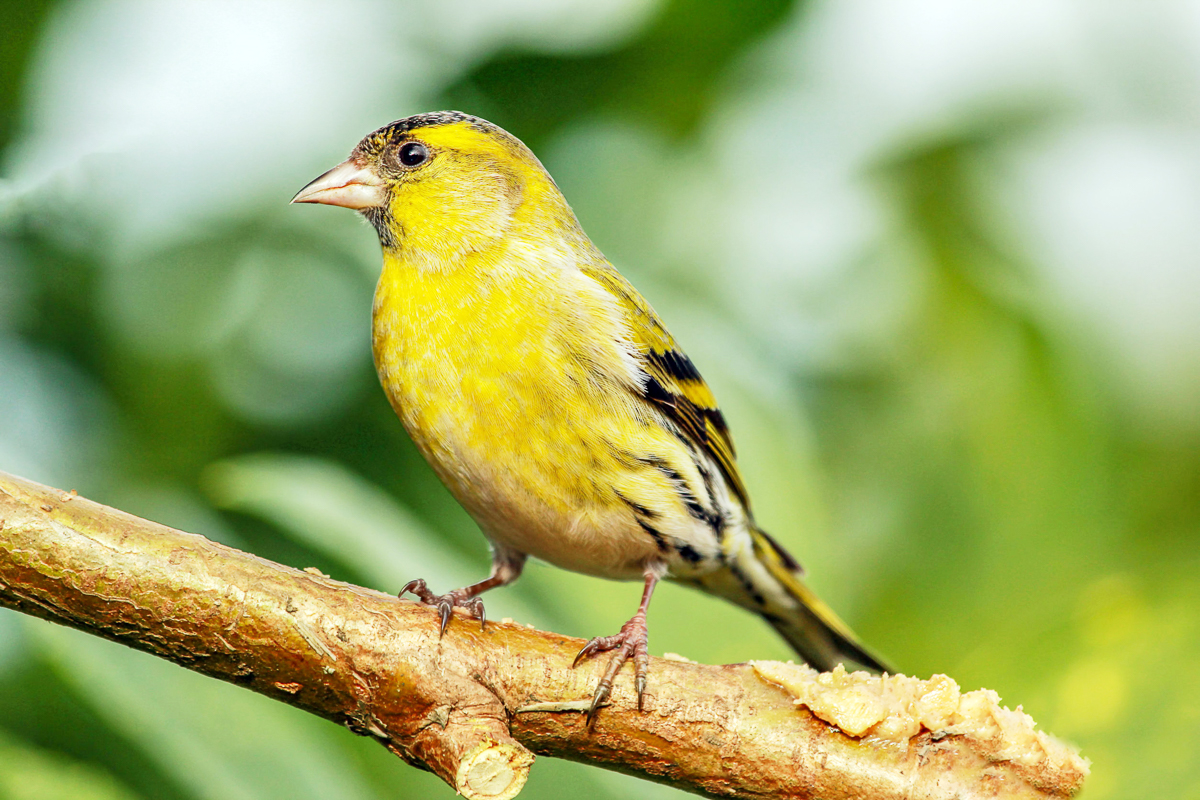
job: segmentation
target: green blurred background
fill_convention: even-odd
[[[714,387],[728,413],[760,521],[804,561],[814,584],[872,645],[911,675],[950,674],[966,689],[992,687],[1095,762],[1085,798],[1200,797],[1200,55],[1200,3],[907,0],[742,3],[735,0],[489,0],[193,3],[17,0],[0,10],[0,467],[288,563],[392,592],[417,575],[444,589],[483,577],[489,561],[482,538],[416,454],[379,390],[370,362],[367,321],[379,257],[375,236],[349,213],[286,204],[295,191],[346,154],[365,132],[408,113],[452,107],[487,117],[521,137],[544,159],[595,241],[655,305]],[[348,732],[262,698],[79,633],[0,611],[0,798],[231,800],[452,797],[451,790]],[[633,612],[641,589],[533,566],[518,585],[488,596],[489,611],[581,637],[613,632]],[[790,656],[767,629],[734,608],[669,585],[654,598],[651,647],[711,663]],[[569,763],[540,760],[524,797],[665,797],[674,791]]]

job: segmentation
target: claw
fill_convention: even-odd
[[[453,616],[455,606],[463,609],[481,621],[481,629],[486,629],[486,619],[483,601],[478,597],[471,594],[472,587],[455,590],[442,595],[437,595],[430,591],[424,579],[415,579],[408,582],[399,593],[400,597],[408,593],[415,595],[420,603],[437,610],[439,618],[439,637],[444,634]]]
[[[618,634],[606,637],[597,637],[588,642],[578,653],[572,666],[578,665],[582,660],[603,651],[615,651],[597,687],[587,714],[587,725],[591,724],[597,712],[610,698],[614,681],[622,666],[632,657],[635,670],[635,686],[637,691],[639,711],[644,710],[644,698],[647,681],[648,652],[647,648],[648,636],[644,616],[639,613],[622,627]]]
[[[407,593],[411,592],[418,597],[428,593],[427,585],[423,579],[415,579],[408,582],[398,593],[398,597],[402,597]]]
[[[637,693],[639,711],[644,710],[644,697],[647,680],[648,661],[649,659],[648,652],[644,642],[641,647],[635,650],[634,655],[635,679],[635,685]]]
[[[469,601],[468,608],[474,617],[479,618],[481,631],[486,631],[486,613],[484,605],[481,599],[477,597]]]
[[[586,723],[589,727],[594,720],[597,712],[599,708],[606,704],[611,694],[611,685],[605,685],[601,684],[597,689],[594,695],[586,715]]]
[[[583,647],[576,656],[572,664],[572,670],[583,660],[600,651],[597,645],[599,638],[594,638]]]

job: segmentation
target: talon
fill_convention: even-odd
[[[424,579],[415,579],[408,582],[400,591],[397,596],[402,597],[407,593],[411,593],[421,599],[423,595],[430,594]]]
[[[408,582],[397,595],[401,597],[407,593],[411,593],[417,597],[419,603],[437,610],[439,618],[439,637],[444,634],[453,616],[455,606],[463,609],[481,621],[481,628],[486,625],[483,601],[474,594],[479,590],[478,585],[455,590],[442,595],[436,595],[430,591],[424,579],[415,579]]]
[[[647,674],[649,657],[645,640],[643,640],[640,646],[636,648],[633,654],[635,670],[635,683],[638,701],[638,711],[644,710],[644,696],[647,683]]]
[[[586,723],[590,726],[595,718],[596,714],[601,707],[606,704],[611,695],[611,685],[605,685],[601,684],[594,695],[586,716]]]
[[[644,697],[649,656],[647,649],[648,637],[644,617],[639,615],[624,625],[619,633],[613,636],[595,638],[588,642],[576,656],[573,667],[584,659],[602,651],[615,651],[599,682],[587,714],[587,724],[591,724],[599,708],[606,704],[611,695],[613,684],[622,666],[632,657],[635,670],[635,685],[637,692],[639,712],[644,709]]]
[[[597,639],[593,639],[586,644],[579,652],[576,656],[572,664],[572,670],[584,659],[598,652]]]
[[[486,614],[483,602],[480,598],[476,597],[469,602],[469,611],[480,621],[480,627],[481,631],[486,630]]]

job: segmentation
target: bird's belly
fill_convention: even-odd
[[[473,508],[470,501],[463,499],[463,503],[473,515],[489,538],[564,569],[610,579],[633,580],[642,578],[646,566],[660,555],[653,543],[623,509],[585,508],[573,514],[562,515],[552,511],[548,505],[534,503],[534,507],[502,503]]]
[[[608,578],[640,578],[645,565],[658,555],[654,541],[637,524],[629,510],[611,489],[621,467],[606,451],[606,444],[594,428],[580,426],[577,418],[540,407],[534,412],[509,405],[491,405],[471,400],[469,392],[462,402],[444,399],[439,411],[406,428],[440,477],[489,538],[563,568]],[[561,398],[564,409],[571,406],[570,398]]]

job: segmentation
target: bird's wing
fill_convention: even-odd
[[[731,490],[749,513],[749,498],[736,464],[736,455],[730,432],[713,394],[688,356],[682,351],[649,304],[621,274],[611,267],[595,268],[583,268],[584,273],[596,281],[618,301],[626,318],[636,348],[639,365],[645,375],[641,391],[643,398],[667,416],[697,448],[716,463]]]

